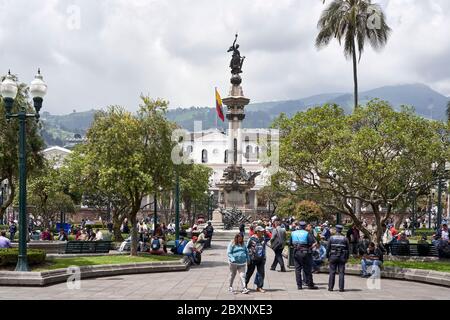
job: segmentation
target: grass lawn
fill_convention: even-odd
[[[165,256],[149,255],[133,257],[126,255],[120,256],[103,256],[87,257],[65,258],[55,258],[51,260],[47,261],[45,265],[39,265],[32,267],[32,271],[36,272],[64,268],[71,266],[83,266],[96,265],[121,264],[147,262],[174,261],[181,259],[181,256],[175,256],[169,255]]]
[[[383,265],[387,267],[409,268],[412,269],[420,269],[436,271],[442,272],[446,272],[450,273],[450,260],[444,261],[438,261],[429,262],[409,261],[384,261]],[[356,258],[352,258],[347,262],[350,264],[360,264],[361,260]]]

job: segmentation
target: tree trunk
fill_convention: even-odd
[[[8,197],[5,202],[5,195],[1,195],[3,196],[3,204],[0,208],[0,223],[3,222],[4,216],[8,207],[13,203],[13,200],[15,196],[15,188],[14,184],[10,184],[10,195],[7,195],[10,197]],[[8,180],[9,181],[13,180],[9,177]]]
[[[353,41],[353,66],[354,86],[354,110],[355,112],[358,107],[358,85],[357,68],[357,64],[356,47],[355,38]]]
[[[114,241],[121,242],[124,240],[120,229],[122,224],[124,220],[124,217],[120,218],[117,214],[113,214],[113,233]]]
[[[138,241],[137,222],[137,212],[132,212],[131,214],[130,212],[131,229],[131,256],[137,256]]]

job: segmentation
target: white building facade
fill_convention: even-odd
[[[221,207],[226,208],[226,204],[224,200],[224,196],[219,190],[217,185],[223,177],[224,171],[232,161],[228,155],[229,138],[226,132],[222,132],[216,128],[197,132],[192,132],[187,136],[191,137],[183,142],[183,151],[197,164],[203,164],[213,169],[213,173],[210,178],[210,190],[214,191],[215,197]],[[242,167],[248,172],[262,172],[255,180],[255,185],[245,196],[245,211],[250,213],[258,210],[263,210],[267,207],[265,203],[258,203],[257,192],[262,188],[269,183],[270,174],[270,170],[265,164],[267,146],[277,146],[279,137],[277,130],[263,129],[241,129],[240,136],[242,140]]]

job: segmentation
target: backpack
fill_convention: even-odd
[[[159,239],[153,239],[151,245],[151,249],[156,251],[157,250],[161,249],[160,248],[160,243]]]
[[[188,242],[185,240],[183,241],[178,243],[177,246],[177,254],[182,255],[183,253],[183,251],[185,247]]]
[[[265,258],[265,254],[264,245],[260,240],[253,240],[253,244],[251,248],[251,252],[252,260],[259,261],[264,259]]]

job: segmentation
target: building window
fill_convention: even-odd
[[[228,150],[225,150],[224,157],[224,163],[227,164],[228,162]]]
[[[202,151],[202,163],[207,163],[208,161],[208,153],[206,149],[205,149],[203,150]]]
[[[234,139],[234,149],[233,153],[234,157],[234,162],[236,165],[237,161],[237,156],[238,144],[237,139]]]
[[[258,160],[260,156],[260,151],[258,145],[256,148],[256,156]]]
[[[187,153],[189,153],[189,154],[193,152],[193,146],[191,145],[190,144],[187,148]]]
[[[249,161],[251,152],[252,152],[251,147],[252,146],[248,146],[246,147],[245,158],[247,159],[247,163]]]

